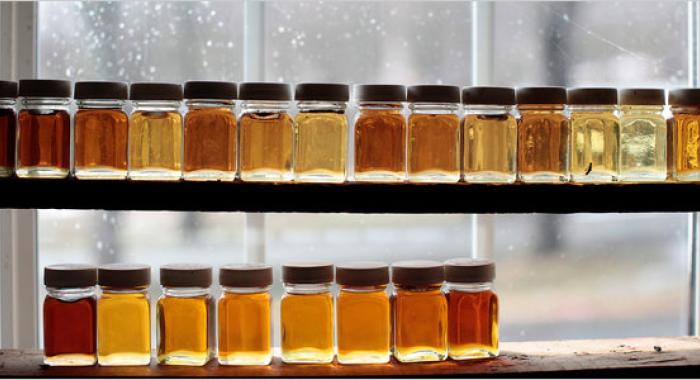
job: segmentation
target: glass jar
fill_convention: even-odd
[[[150,301],[148,290],[150,283],[150,267],[145,265],[129,264],[110,264],[99,267],[98,272],[98,283],[101,290],[101,294],[97,302],[97,313],[98,363],[102,366],[124,366],[147,365],[151,362]]]
[[[178,181],[182,176],[183,148],[183,133],[182,118],[179,110],[183,96],[181,84],[161,83],[132,83],[130,90],[130,97],[133,108],[129,121],[129,132],[128,177],[133,180],[145,180]]]
[[[342,84],[320,83],[304,83],[296,86],[295,93],[298,111],[295,121],[295,140],[294,177],[295,181],[306,182],[343,183],[346,177],[346,163],[348,139],[348,123],[346,113],[346,107],[349,100],[349,86]]]
[[[0,81],[0,177],[9,177],[14,173],[15,165],[16,122],[16,114],[15,109],[18,90],[17,83],[9,81]]]
[[[235,100],[237,96],[237,84],[229,82],[213,82],[191,81],[185,83],[184,93],[187,109],[184,120],[184,179],[195,181],[231,181],[235,180],[237,169],[237,125],[235,111]]]
[[[281,336],[281,360],[286,363],[332,363],[334,356],[334,347],[333,343],[334,329],[334,312],[333,297],[331,293],[331,285],[333,281],[333,264],[324,262],[296,263],[283,265],[283,279],[285,292],[280,302]]]
[[[620,91],[620,156],[620,180],[626,182],[653,182],[664,181],[667,176],[667,121],[664,114],[665,102],[665,93],[663,89],[625,89]]]
[[[403,111],[403,104],[406,100],[406,87],[399,85],[357,85],[355,89],[356,99],[359,108],[354,121],[354,180],[362,182],[403,182],[406,178],[406,155],[407,123]]]
[[[409,182],[458,182],[460,178],[460,122],[458,114],[460,99],[459,87],[454,86],[432,85],[408,86],[407,99],[409,103],[410,114],[408,118],[408,159],[407,174]]]
[[[43,313],[44,363],[50,366],[88,366],[96,364],[96,328],[95,285],[97,281],[96,268],[87,265],[73,264],[64,264],[44,267],[44,282],[47,294],[43,304]]]
[[[448,293],[448,327],[449,357],[454,360],[477,359],[499,356],[498,298],[492,284],[495,277],[495,263],[489,260],[469,259],[450,259],[445,262],[445,271]]]
[[[336,266],[336,280],[340,288],[336,301],[337,337],[337,356],[339,364],[365,364],[388,363],[391,355],[391,314],[390,299],[386,290],[389,280],[389,269],[386,264],[378,262],[353,262]]]
[[[271,301],[270,288],[272,284],[272,267],[268,265],[256,264],[244,264],[240,265],[227,265],[220,268],[219,279],[223,292],[218,302],[218,362],[223,365],[269,365],[272,359],[271,320]]]
[[[434,261],[417,260],[398,262],[392,265],[392,281],[394,285],[393,305],[394,309],[394,357],[401,362],[422,362],[441,361],[446,359],[448,354],[447,331],[447,301],[442,289],[444,278],[444,269],[442,264]]]
[[[541,183],[559,183],[568,182],[570,178],[569,164],[570,132],[569,120],[566,108],[567,98],[566,89],[561,87],[529,87],[516,90],[516,99],[520,116],[518,127],[518,170],[520,180],[524,182]]]
[[[69,175],[70,167],[70,144],[71,120],[69,109],[71,98],[71,81],[53,80],[19,80],[20,109],[17,120],[17,138],[16,173],[18,177],[29,178],[64,178]]]
[[[672,110],[671,129],[666,133],[672,140],[668,141],[672,154],[667,165],[674,180],[685,182],[693,182],[700,181],[700,89],[694,88],[670,90],[668,100]]]
[[[467,87],[462,90],[462,101],[464,105],[463,130],[464,135],[463,144],[463,177],[466,182],[475,183],[512,183],[516,180],[517,122],[514,114],[515,90],[511,88],[495,87]]]
[[[213,356],[215,338],[214,331],[214,304],[209,290],[212,280],[212,267],[194,264],[171,264],[160,267],[160,280],[163,294],[157,302],[157,308],[158,364],[175,365],[204,366]]]
[[[128,117],[123,108],[128,95],[128,85],[123,82],[75,82],[75,97],[78,109],[75,114],[74,141],[74,175],[80,179],[125,179],[127,174]]]
[[[579,88],[569,90],[568,95],[571,113],[571,127],[572,131],[571,146],[571,174],[573,182],[582,183],[602,183],[616,181],[619,175],[619,148],[620,128],[618,110],[618,94],[616,88]]]
[[[289,103],[292,98],[290,85],[282,83],[271,83],[249,82],[240,84],[239,97],[243,102],[241,114],[239,118],[240,140],[240,176],[243,181],[256,182],[286,182],[293,180],[293,154],[294,122],[289,113]]]

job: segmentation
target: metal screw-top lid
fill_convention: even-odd
[[[151,268],[147,265],[137,264],[120,263],[116,264],[111,264],[103,265],[98,268],[98,285],[117,288],[129,288],[142,287],[150,285],[151,277]]]
[[[62,288],[74,288],[95,286],[97,282],[97,270],[94,266],[82,264],[61,264],[57,265],[52,265],[44,268],[44,283],[47,287]]]
[[[17,82],[9,81],[0,81],[0,98],[16,98],[18,94],[18,86]]]
[[[568,103],[572,105],[618,105],[618,92],[616,88],[575,88],[568,90]]]
[[[668,96],[668,101],[669,105],[674,106],[700,106],[700,88],[683,88],[679,89],[670,90]]]
[[[515,89],[506,87],[493,87],[477,86],[475,87],[465,87],[462,91],[462,103],[465,105],[497,105],[510,106],[515,105]]]
[[[184,98],[189,99],[204,99],[227,100],[233,100],[237,99],[238,88],[236,83],[219,81],[187,81],[184,86]]]
[[[406,87],[402,85],[378,84],[364,84],[360,85],[356,85],[354,90],[355,92],[355,98],[357,101],[400,102],[405,102],[407,98]]]
[[[464,283],[477,283],[492,282],[495,277],[495,264],[492,260],[463,258],[456,258],[445,261],[445,277],[447,282]]]
[[[211,286],[212,280],[212,267],[207,265],[193,264],[169,264],[161,267],[160,270],[160,282],[162,286],[171,287],[207,287]]]
[[[156,101],[160,100],[169,101],[179,101],[183,99],[183,90],[181,84],[171,83],[145,82],[138,82],[136,83],[132,83],[130,87],[130,99],[138,101],[141,100],[150,101],[148,100]]]
[[[389,268],[387,264],[381,262],[365,261],[359,261],[340,264],[336,266],[336,281],[339,285],[356,286],[376,286],[389,284]]]
[[[74,86],[74,97],[76,100],[87,99],[109,99],[124,100],[128,99],[128,86],[126,82],[104,81],[84,81],[80,82],[76,82]]]
[[[271,265],[259,264],[232,264],[223,266],[219,269],[219,283],[223,286],[235,288],[258,288],[271,286],[273,282],[273,273]]]
[[[415,85],[407,87],[407,101],[413,103],[460,103],[460,92],[459,87],[446,85]]]
[[[665,93],[663,89],[655,88],[629,88],[620,90],[620,105],[639,105],[643,106],[648,105],[652,106],[656,105],[661,106],[665,105]]]
[[[333,281],[334,268],[332,263],[328,262],[297,262],[293,263],[288,263],[283,265],[282,272],[283,282],[295,284],[307,284],[328,283]]]
[[[288,101],[292,100],[292,95],[291,86],[285,83],[265,82],[245,82],[240,84],[239,89],[239,99],[244,100],[249,100]]]
[[[328,101],[347,102],[349,99],[349,86],[345,84],[329,83],[301,83],[296,85],[295,90],[295,100],[300,101]]]
[[[392,264],[392,282],[397,285],[414,286],[422,286],[442,283],[444,280],[444,267],[442,263],[436,261],[426,260],[412,260],[410,261],[402,261]]]
[[[524,87],[516,90],[516,102],[520,105],[524,104],[541,105],[562,105],[567,103],[567,95],[565,87]]]
[[[39,97],[62,98],[66,98],[71,97],[71,81],[59,80],[37,79],[24,79],[19,81],[19,88],[18,95],[21,97]]]

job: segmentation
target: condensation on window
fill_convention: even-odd
[[[73,1],[69,2],[38,2],[39,37],[38,42],[38,71],[40,77],[78,80],[172,81],[176,82],[198,79],[239,81],[242,77],[243,26],[242,22],[243,2],[174,2],[150,1],[84,2]]]

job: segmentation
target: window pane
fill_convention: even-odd
[[[265,3],[265,75],[267,80],[300,82],[305,81],[323,81],[356,83],[391,82],[410,84],[429,83],[439,83],[463,85],[470,83],[471,15],[471,4],[467,2],[302,2],[270,1]]]

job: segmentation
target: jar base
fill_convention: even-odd
[[[296,351],[284,353],[286,352],[282,352],[281,359],[284,363],[291,364],[323,364],[332,363],[334,356],[331,350],[330,352],[318,350],[294,350]]]
[[[666,180],[667,176],[666,172],[652,171],[626,171],[628,172],[621,173],[619,179],[622,182],[663,182]]]
[[[499,356],[499,351],[496,347],[496,349],[488,347],[474,347],[470,349],[462,349],[454,351],[450,351],[449,354],[450,359],[459,361],[464,360],[474,360],[492,358]]]
[[[440,171],[423,171],[425,172],[413,173],[409,173],[407,179],[408,177],[408,182],[429,183],[455,183],[460,180],[460,176],[459,172],[452,173]]]
[[[239,353],[241,354],[225,355],[218,355],[218,362],[220,365],[243,366],[270,365],[272,359],[272,355],[251,354]]]
[[[396,359],[400,362],[406,363],[413,362],[429,362],[442,361],[446,360],[447,356],[447,352],[440,352],[433,350],[416,350],[409,352],[405,353],[395,352],[394,355]]]
[[[291,171],[285,171],[265,169],[264,170],[260,170],[241,172],[240,177],[242,181],[247,182],[288,182],[292,181],[293,175]]]
[[[345,182],[346,178],[345,173],[341,172],[336,172],[328,170],[315,170],[313,171],[295,172],[294,181],[308,183],[341,183]]]
[[[682,173],[678,173],[674,174],[673,179],[680,182],[700,182],[700,170],[695,170],[697,171],[690,171]]]
[[[181,352],[174,352],[163,355],[158,355],[158,364],[163,365],[197,366],[203,366],[207,364],[211,357],[207,354],[179,351]]]
[[[405,182],[405,174],[400,172],[382,171],[364,171],[366,172],[355,173],[354,180],[358,182]]]
[[[352,353],[340,354],[337,355],[337,359],[338,363],[345,365],[368,364],[387,364],[390,360],[390,352],[383,353],[357,352]]]
[[[58,354],[60,355],[45,356],[44,360],[44,364],[51,366],[90,366],[94,365],[97,361],[96,355],[86,354]]]
[[[31,167],[18,167],[16,171],[16,175],[21,178],[33,178],[58,179],[65,178],[69,175],[69,170],[64,168],[52,167],[45,167],[33,166]]]
[[[119,180],[127,178],[127,170],[123,170],[107,167],[76,167],[74,176],[79,179],[90,179]]]
[[[532,172],[534,173],[520,174],[520,181],[527,183],[565,183],[569,182],[569,174],[565,173],[547,172]]]
[[[12,167],[0,167],[0,177],[9,177],[13,175],[14,173],[14,168]]]
[[[97,361],[100,366],[144,366],[149,365],[151,361],[151,357],[150,353],[113,353],[115,354],[102,355],[98,355],[98,359]]]
[[[579,183],[608,183],[617,181],[618,177],[617,173],[609,172],[598,172],[592,171],[588,174],[572,174],[572,182]]]
[[[508,174],[500,172],[490,171],[482,171],[480,172],[475,172],[469,173],[464,175],[464,181],[468,183],[496,183],[505,184],[514,183],[516,179],[516,174]]]
[[[139,169],[135,170],[130,170],[128,173],[128,178],[132,180],[159,181],[178,181],[181,179],[182,175],[181,171],[177,170],[163,169]]]
[[[230,182],[235,180],[236,176],[236,171],[206,170],[198,170],[194,171],[188,171],[184,173],[183,179],[187,181],[223,181]]]

